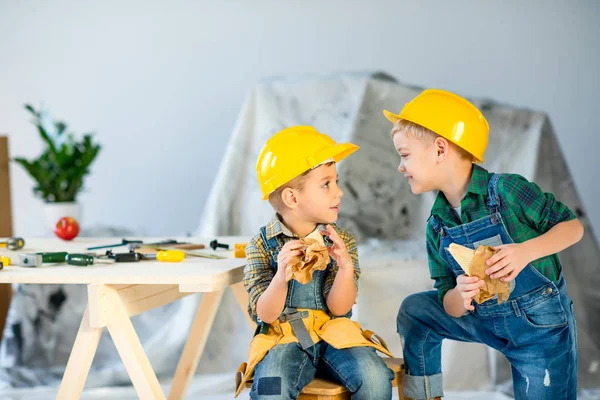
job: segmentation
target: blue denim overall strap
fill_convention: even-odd
[[[302,320],[306,316],[302,312],[298,312],[296,308],[313,309],[326,309],[325,302],[322,292],[322,288],[324,277],[324,271],[314,271],[312,281],[304,285],[294,280],[290,280],[288,284],[288,292],[286,298],[285,308],[279,318],[280,322],[289,322],[295,335],[303,349],[306,349],[314,345],[314,344]],[[266,249],[269,253],[271,266],[276,273],[278,267],[277,257],[284,243],[279,234],[271,238],[267,238],[265,226],[260,231]]]
[[[504,354],[511,365],[515,399],[576,399],[577,375],[577,351],[576,328],[572,301],[567,295],[565,282],[562,276],[553,283],[529,264],[515,277],[516,285],[506,303],[498,304],[495,298],[480,304],[474,304],[475,309],[458,318],[449,315],[439,301],[436,290],[412,294],[403,301],[398,314],[397,324],[398,332],[404,341],[403,348],[406,372],[404,390],[405,396],[416,399],[431,398],[443,395],[441,363],[441,344],[444,339],[482,343]],[[486,206],[489,210],[488,216],[454,227],[445,227],[438,216],[432,216],[428,222],[440,236],[440,254],[455,276],[465,273],[448,251],[448,245],[455,243],[474,249],[480,245],[494,246],[513,243],[504,223],[501,212],[505,212],[498,193],[498,175],[493,175],[489,181]]]
[[[501,175],[493,174],[489,181],[486,203],[489,210],[489,215],[474,221],[454,227],[444,227],[437,216],[433,216],[431,220],[432,225],[441,235],[440,256],[447,262],[455,276],[465,273],[460,266],[449,253],[448,249],[451,243],[455,243],[473,249],[481,245],[495,246],[514,243],[506,228],[500,210],[500,199],[498,193],[498,180]],[[556,286],[529,263],[511,283],[511,292],[509,300],[514,300],[540,287],[549,285],[549,287]],[[511,307],[509,302],[498,307],[497,298],[493,298],[480,305],[475,305],[477,312],[492,313],[497,311],[503,313],[505,308]]]
[[[326,302],[322,292],[325,275],[331,266],[331,262],[325,271],[315,271],[313,274],[313,279],[308,283],[304,285],[294,280],[290,280],[288,284],[288,291],[285,306],[292,308],[300,308],[326,310]],[[266,249],[271,256],[271,267],[277,272],[277,257],[284,243],[279,235],[269,239],[266,235],[266,229],[264,226],[260,231]]]

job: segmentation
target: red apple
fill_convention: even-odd
[[[80,230],[78,222],[74,218],[70,217],[62,217],[57,223],[55,227],[54,232],[58,237],[64,240],[71,240],[78,235]]]

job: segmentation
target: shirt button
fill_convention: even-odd
[[[495,224],[498,222],[498,219],[496,215],[492,215],[491,220],[492,223]]]
[[[544,292],[546,294],[551,294],[553,291],[554,290],[550,287],[549,287],[545,289]]]

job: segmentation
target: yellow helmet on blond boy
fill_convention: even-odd
[[[272,136],[263,147],[257,160],[256,169],[260,188],[265,201],[272,192],[303,173],[331,159],[338,162],[357,150],[359,146],[349,143],[337,143],[327,135],[319,132],[315,128],[308,126],[294,126],[283,130]]]
[[[427,89],[406,104],[398,115],[386,110],[382,111],[387,119],[395,124],[398,120],[403,119],[422,126],[449,140],[472,155],[476,162],[483,163],[484,155],[488,142],[489,124],[479,109],[467,100],[453,93],[438,89]]]

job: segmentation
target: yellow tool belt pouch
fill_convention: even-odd
[[[324,310],[296,309],[303,315],[302,320],[314,344],[322,340],[336,349],[365,346],[373,347],[389,357],[393,357],[384,341],[372,332],[361,328],[360,324],[345,317],[333,318]],[[237,397],[244,387],[246,382],[253,377],[254,370],[259,362],[265,357],[268,352],[277,345],[292,343],[298,343],[298,339],[294,333],[290,322],[281,322],[277,320],[268,325],[268,333],[258,333],[251,341],[248,354],[248,361],[241,364],[236,375],[236,384],[237,388],[235,396]]]

